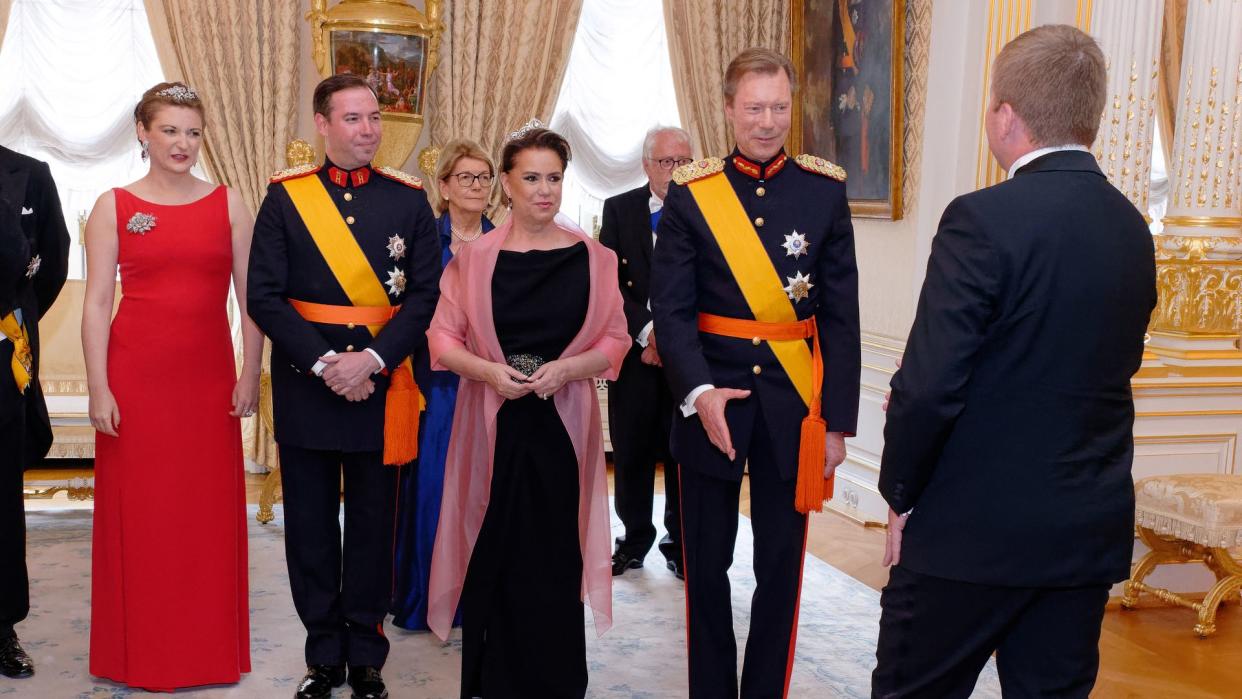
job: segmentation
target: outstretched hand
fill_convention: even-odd
[[[702,393],[696,400],[694,406],[711,443],[728,456],[731,461],[736,458],[736,453],[732,445],[730,432],[725,417],[725,405],[730,400],[748,398],[751,392],[747,390],[724,388],[713,388]]]

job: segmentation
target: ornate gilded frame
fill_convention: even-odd
[[[903,218],[903,171],[905,143],[904,123],[906,103],[905,94],[905,50],[906,0],[890,0],[892,9],[891,32],[892,52],[890,74],[889,172],[888,197],[884,199],[850,199],[851,212],[855,217],[897,220]],[[791,46],[792,60],[800,78],[805,75],[807,43],[806,0],[792,0],[790,12],[791,22]],[[791,150],[803,152],[803,126],[805,115],[804,99],[807,93],[803,91],[794,101],[790,138]],[[837,0],[827,0],[835,4]]]
[[[311,0],[311,8],[306,17],[311,26],[312,56],[317,69],[323,77],[333,74],[335,57],[331,53],[334,32],[371,32],[379,34],[421,37],[426,39],[421,79],[422,83],[420,108],[425,111],[428,103],[426,97],[432,74],[439,60],[440,44],[444,27],[442,23],[443,0],[425,0],[425,13],[401,0],[343,0],[329,10],[327,0]],[[424,123],[424,113],[381,112],[384,135],[375,163],[401,167],[408,158],[421,133]]]

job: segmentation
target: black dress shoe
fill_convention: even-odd
[[[389,696],[379,669],[371,666],[350,666],[348,682],[352,690],[352,699],[387,699]]]
[[[666,560],[666,567],[680,580],[685,580],[684,568],[682,562],[672,559]]]
[[[332,689],[345,683],[346,676],[345,667],[337,665],[310,665],[307,669],[307,673],[299,684],[294,699],[325,699],[331,696]]]
[[[642,559],[617,551],[612,558],[612,576],[621,576],[626,570],[642,568],[643,564]]]
[[[16,636],[16,634],[0,641],[0,674],[10,678],[25,678],[34,675],[34,663],[21,646]]]

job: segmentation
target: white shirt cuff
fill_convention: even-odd
[[[697,398],[707,391],[716,388],[711,384],[703,384],[693,389],[687,396],[680,407],[680,409],[684,417],[689,417],[698,413],[695,404]]]
[[[368,347],[363,350],[369,353],[375,358],[379,365],[379,368],[372,373],[378,373],[386,369],[386,365],[384,361],[376,351],[369,347]]]
[[[317,376],[321,376],[327,364],[321,360],[320,360],[315,363],[311,369],[312,373]],[[336,354],[335,350],[330,350],[322,356],[332,356]]]
[[[645,348],[648,344],[650,334],[653,329],[653,321],[649,321],[640,332],[635,339],[636,343]]]

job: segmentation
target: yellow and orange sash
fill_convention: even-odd
[[[802,422],[795,507],[800,512],[821,511],[824,500],[832,497],[833,481],[824,479],[827,425],[821,414],[822,360],[814,318],[799,320],[788,298],[775,268],[747,214],[724,174],[718,173],[689,182],[688,187],[714,236],[755,320],[728,318],[706,314],[699,316],[699,327],[702,332],[750,339],[755,337],[766,341],[808,409],[808,414]],[[814,351],[806,345],[805,339],[812,339]]]
[[[343,324],[363,323],[375,337],[399,307],[390,304],[388,295],[362,250],[318,177],[305,176],[281,182],[335,278],[350,299],[352,306],[333,306],[291,301],[298,312],[312,322]],[[418,457],[419,413],[425,402],[413,377],[412,360],[407,357],[390,375],[390,384],[385,400],[384,449],[383,462],[389,465],[401,465]]]
[[[10,363],[10,368],[19,393],[23,393],[31,381],[33,370],[33,358],[26,329],[24,325],[17,320],[16,314],[12,312],[0,319],[0,333],[14,343],[14,348]]]

